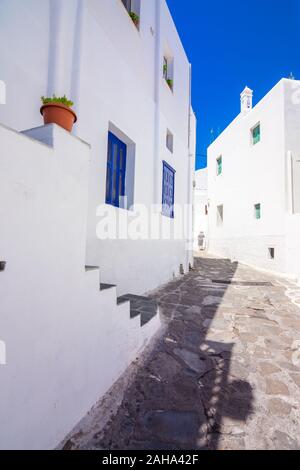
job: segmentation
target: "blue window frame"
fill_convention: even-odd
[[[162,214],[170,218],[174,218],[174,206],[175,184],[175,170],[169,165],[164,161],[163,164],[163,176],[162,199]]]
[[[126,168],[127,146],[111,132],[109,132],[108,137],[108,146],[107,165],[106,188],[106,203],[112,205],[116,207],[120,207],[120,197],[125,197],[125,184]]]

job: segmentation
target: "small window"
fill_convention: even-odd
[[[173,91],[174,85],[174,58],[168,55],[163,56],[163,77],[171,90],[172,91]]]
[[[217,160],[217,176],[220,176],[222,173],[222,156],[220,156]]]
[[[261,218],[261,204],[255,204],[254,207],[254,215],[257,220],[260,220]]]
[[[166,145],[168,149],[172,154],[173,152],[173,143],[174,139],[173,138],[173,134],[168,130],[167,129],[166,141]]]
[[[219,205],[218,207],[217,205],[217,225],[219,226],[223,224],[223,205]]]
[[[138,29],[139,29],[140,21],[140,0],[122,0],[122,2],[133,22]]]
[[[260,142],[261,138],[260,127],[260,123],[253,128],[251,132],[252,134],[252,144],[255,145]]]
[[[163,162],[163,176],[162,199],[162,214],[167,217],[174,218],[174,207],[175,185],[175,170],[169,165],[165,162]]]
[[[108,148],[107,165],[106,188],[106,203],[112,205],[116,207],[120,207],[120,201],[122,197],[125,197],[125,182],[126,168],[127,146],[111,132],[109,132],[108,137]]]
[[[268,254],[270,259],[275,259],[275,248],[271,247],[273,248],[268,248]]]

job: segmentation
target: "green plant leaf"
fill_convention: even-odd
[[[133,22],[138,23],[139,23],[140,18],[139,15],[135,14],[137,13],[131,12],[130,11],[129,15],[131,18]]]
[[[43,96],[42,95],[41,100],[44,105],[46,104],[53,103],[59,103],[64,105],[68,107],[72,107],[74,104],[73,102],[66,97],[66,95],[65,95],[62,97],[56,97],[55,93],[52,97],[45,97]]]

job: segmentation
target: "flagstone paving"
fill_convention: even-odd
[[[300,289],[293,282],[265,274],[241,265],[225,260],[202,257],[195,261],[195,270],[152,293],[151,296],[159,302],[161,319],[165,326],[161,336],[123,395],[122,402],[103,429],[93,429],[88,441],[80,438],[89,434],[82,430],[66,444],[67,448],[172,450],[179,449],[300,449]]]

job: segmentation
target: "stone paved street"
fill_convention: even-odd
[[[88,441],[81,440],[83,430],[68,443],[70,448],[115,449],[234,449],[300,449],[300,355],[297,351],[300,331],[300,288],[291,282],[262,273],[226,260],[203,258],[197,258],[195,270],[153,293],[152,297],[158,299],[165,331],[143,365],[137,369],[137,374],[125,392],[121,405],[102,431],[94,429]]]

